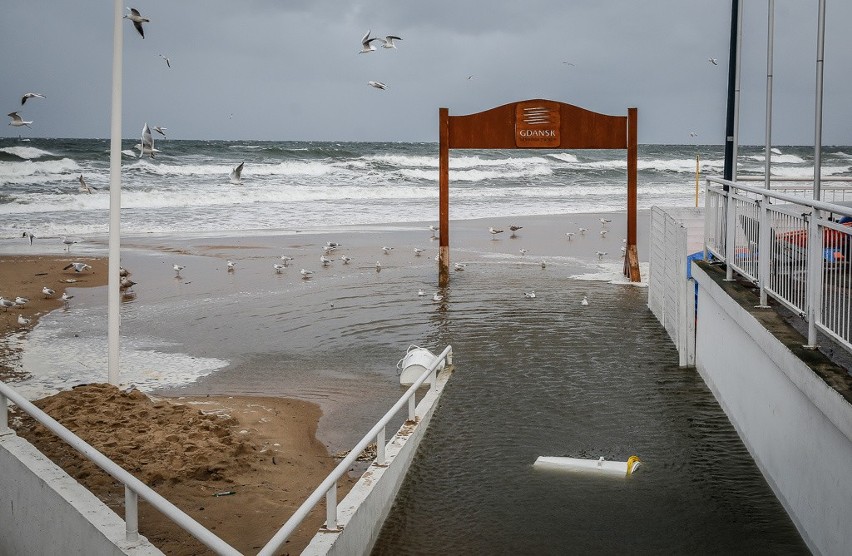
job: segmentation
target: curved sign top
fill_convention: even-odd
[[[543,99],[533,99],[508,104],[470,115],[447,116],[448,132],[448,147],[462,149],[560,148],[573,149],[626,149],[628,145],[628,116],[613,116],[597,113],[569,104]]]

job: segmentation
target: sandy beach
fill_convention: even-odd
[[[517,296],[532,287],[543,294],[579,273],[596,280],[619,279],[626,222],[623,213],[562,215],[452,222],[451,263],[461,263],[439,305],[417,296],[418,289],[435,292],[437,241],[428,230],[428,223],[350,227],[241,236],[133,237],[123,240],[122,262],[132,273],[137,296],[122,304],[123,337],[158,335],[179,343],[186,356],[143,349],[139,358],[122,355],[121,388],[106,386],[101,332],[75,328],[69,323],[91,323],[97,330],[104,326],[106,282],[105,237],[75,245],[81,257],[36,255],[17,242],[14,256],[0,256],[2,296],[30,296],[30,305],[4,313],[4,379],[24,385],[36,378],[37,392],[62,391],[38,401],[46,411],[242,551],[257,551],[337,462],[331,455],[349,448],[400,395],[393,365],[408,344],[441,345],[441,331],[454,303],[454,285],[490,279],[510,268],[517,277]],[[121,493],[110,480],[23,419],[20,431],[121,514]],[[168,554],[199,554],[204,550],[152,510],[142,506],[140,531]],[[194,376],[154,366],[192,364],[206,359],[226,362],[226,366]],[[31,377],[54,365],[50,350],[58,342],[63,345],[63,378]],[[323,521],[317,514],[288,545],[295,554]],[[342,242],[333,264],[323,268],[319,259],[326,241]],[[40,295],[42,285],[76,294],[69,305]],[[647,260],[647,212],[639,217],[639,260]],[[71,260],[83,260],[94,267],[85,273],[61,270]],[[279,274],[272,266],[284,254],[295,260]],[[51,334],[29,333],[40,317]],[[29,327],[17,327],[17,313],[33,319]],[[488,234],[489,225],[506,229],[501,235]],[[302,267],[315,273],[306,281],[299,272]],[[186,266],[178,275],[172,269],[173,263]],[[214,498],[213,493],[232,491],[236,494]],[[228,272],[225,261],[234,260],[236,268]],[[89,359],[84,365],[70,353]],[[512,234],[510,223],[523,227]],[[343,265],[340,254],[353,258]],[[427,330],[437,325],[438,337]]]

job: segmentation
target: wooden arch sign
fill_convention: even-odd
[[[446,286],[449,281],[449,149],[627,149],[627,252],[625,257],[624,274],[635,282],[640,281],[637,248],[637,108],[628,108],[628,116],[614,116],[597,113],[569,104],[541,99],[533,99],[508,104],[470,115],[450,116],[447,108],[439,108],[439,240],[439,286]]]

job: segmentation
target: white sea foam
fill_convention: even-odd
[[[21,146],[8,147],[0,148],[0,152],[4,152],[22,159],[33,159],[48,156],[55,156],[55,155],[47,151],[33,147]]]
[[[771,162],[774,164],[800,164],[808,162],[803,158],[795,155],[787,154],[774,153],[775,155],[771,157]],[[747,157],[748,159],[764,163],[766,158],[764,154],[754,155]]]
[[[79,171],[79,165],[74,160],[67,158],[63,158],[59,160],[10,162],[0,162],[0,183],[20,183],[20,179],[32,176],[65,174]]]
[[[598,264],[599,272],[595,272],[569,276],[570,279],[581,281],[601,281],[613,284],[632,285],[630,286],[644,287],[648,287],[649,267],[649,263],[645,262],[639,262],[641,282],[631,282],[623,273],[623,261],[616,263],[606,263]]]
[[[547,156],[551,156],[550,157],[563,162],[569,162],[574,163],[578,162],[577,156],[567,153],[554,153]]]

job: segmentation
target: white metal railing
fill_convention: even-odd
[[[820,189],[822,201],[833,203],[852,201],[852,177],[836,176],[825,176],[820,178],[822,183]],[[784,177],[772,176],[770,182],[771,190],[800,197],[813,198],[813,177]],[[747,175],[737,174],[736,182],[754,182],[765,183],[764,175]]]
[[[125,505],[126,541],[135,542],[139,541],[137,504],[138,496],[142,498],[218,555],[240,555],[238,551],[142,482],[84,441],[15,391],[8,385],[0,381],[0,435],[12,432],[8,425],[8,401],[12,402],[81,454],[125,486]]]
[[[437,380],[437,369],[445,360],[448,365],[452,363],[452,347],[448,345],[433,361],[396,403],[351,450],[348,454],[304,502],[291,517],[260,551],[257,556],[270,556],[275,554],[323,497],[326,497],[326,529],[332,531],[338,530],[337,509],[337,481],[346,474],[359,455],[375,440],[377,447],[376,464],[385,465],[386,431],[387,425],[407,402],[409,421],[415,421],[415,393],[426,380],[431,378],[430,389],[434,390]]]
[[[808,322],[808,347],[815,347],[817,328],[852,352],[852,227],[837,222],[840,217],[852,217],[852,201],[830,203],[806,198],[772,189],[750,186],[718,178],[708,178],[706,187],[705,250],[727,265],[727,279],[731,279],[735,271],[760,287],[760,305],[766,305],[768,295],[800,315]]]

